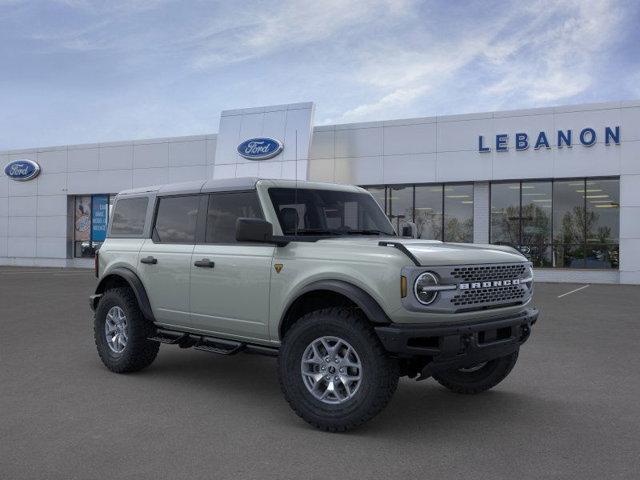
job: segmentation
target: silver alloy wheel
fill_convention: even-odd
[[[125,314],[121,307],[117,306],[113,306],[107,313],[105,321],[105,333],[107,344],[112,351],[116,353],[121,353],[126,347],[128,339],[128,332],[127,319]]]
[[[303,354],[301,362],[301,371],[303,382],[308,390],[316,399],[329,404],[340,404],[354,397],[361,384],[363,372],[361,361],[355,349],[346,341],[338,337],[325,336],[316,339],[308,345]]]
[[[465,368],[460,368],[459,371],[465,373],[469,373],[477,371],[483,368],[489,362],[484,362]]]

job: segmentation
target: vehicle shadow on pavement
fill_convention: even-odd
[[[440,433],[449,437],[455,431],[478,430],[478,441],[482,439],[482,432],[500,425],[510,425],[514,428],[524,425],[535,424],[551,410],[556,415],[562,415],[567,406],[551,400],[516,392],[508,380],[493,390],[477,395],[461,395],[450,392],[431,379],[420,382],[405,378],[400,380],[398,389],[387,408],[373,421],[362,426],[348,435],[369,436],[393,432],[396,437],[425,436],[427,427],[430,435]],[[241,403],[247,406],[253,415],[271,418],[281,426],[311,430],[315,430],[299,419],[289,408],[279,388],[275,358],[242,354],[231,357],[224,357],[198,352],[187,352],[163,346],[156,362],[148,369],[136,375],[136,382],[149,383],[168,384],[189,391],[197,392],[223,408]]]

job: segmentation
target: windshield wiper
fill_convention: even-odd
[[[361,230],[350,230],[345,232],[346,234],[373,235],[385,235],[392,236],[392,234],[380,230],[372,229],[365,229]]]
[[[395,236],[392,234],[379,230],[373,229],[351,230],[339,230],[317,229],[301,229],[296,232],[287,233],[286,235],[309,235],[311,236],[318,235],[316,236],[329,235],[341,236],[346,235],[376,235]]]
[[[296,235],[332,235],[337,234],[339,233],[331,230],[311,229],[301,229],[294,232],[288,233],[285,235],[291,235],[295,236]]]

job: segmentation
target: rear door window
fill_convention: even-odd
[[[124,198],[118,199],[114,208],[112,223],[110,231],[110,236],[139,236],[143,234],[148,203],[148,197],[138,197],[136,198]]]
[[[209,196],[205,239],[206,243],[236,243],[236,220],[241,217],[248,218],[263,218],[262,212],[256,192],[242,192],[213,194]]]
[[[186,196],[166,197],[159,197],[157,211],[156,220],[153,232],[153,240],[157,243],[195,243],[196,229],[200,196],[198,195],[190,195]]]

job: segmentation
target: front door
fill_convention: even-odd
[[[156,321],[164,325],[177,327],[188,326],[190,318],[189,301],[191,262],[195,242],[196,226],[200,199],[199,195],[159,197],[152,239],[145,240],[139,255],[138,272],[147,292]]]
[[[190,294],[191,324],[193,328],[228,337],[239,336],[260,339],[268,339],[269,301],[269,288],[274,245],[239,243],[235,241],[235,225],[238,217],[263,218],[256,191],[211,194],[209,198],[204,243],[195,245],[191,260],[191,289]]]

